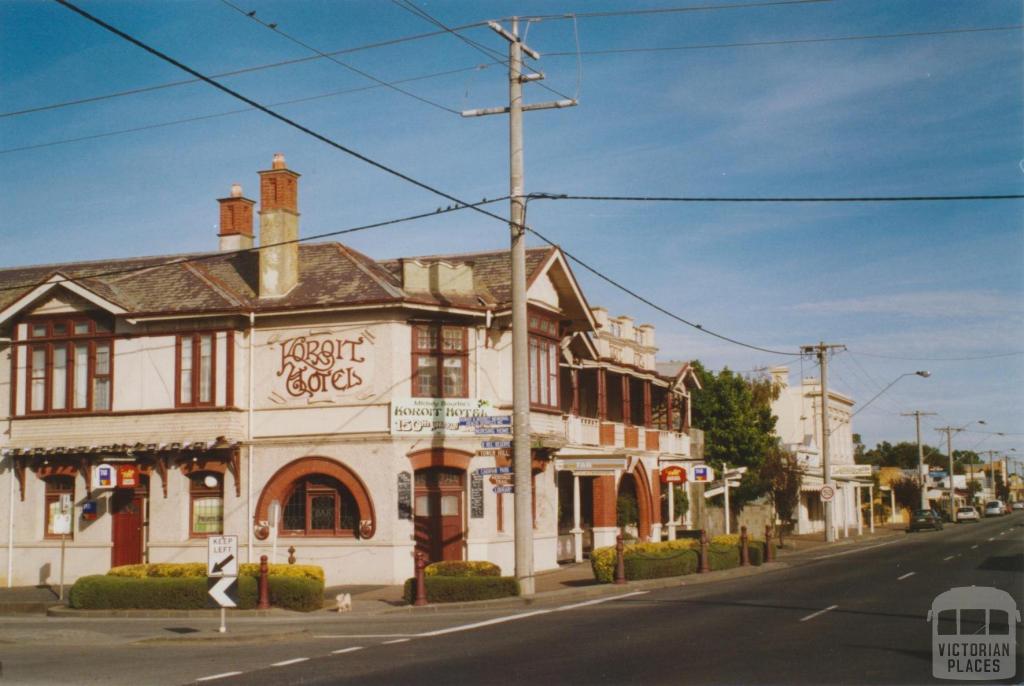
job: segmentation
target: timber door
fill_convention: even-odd
[[[116,566],[141,563],[143,559],[143,530],[145,503],[145,498],[130,489],[116,489],[111,497],[112,539],[113,543],[111,565]]]
[[[464,473],[460,470],[438,468],[431,468],[415,472],[415,525],[416,549],[426,554],[430,562],[453,560],[462,560],[464,535],[463,521]]]

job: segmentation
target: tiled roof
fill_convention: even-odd
[[[346,246],[336,243],[313,243],[299,245],[299,283],[282,298],[260,300],[258,296],[258,253],[212,253],[160,256],[0,269],[0,311],[56,275],[65,277],[132,314],[157,314],[258,311],[395,302],[403,301],[476,308],[510,303],[509,251],[414,258],[424,262],[443,261],[473,264],[475,294],[458,296],[403,291],[401,265],[397,259],[378,262]],[[533,275],[551,253],[553,248],[527,250],[527,275]],[[191,261],[174,263],[187,257]],[[90,275],[118,272],[104,276]]]

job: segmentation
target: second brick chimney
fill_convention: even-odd
[[[220,206],[220,215],[219,250],[224,251],[232,251],[252,248],[254,240],[253,229],[253,206],[256,202],[242,196],[242,187],[238,184],[232,184],[230,197],[218,199]]]
[[[299,251],[296,241],[299,237],[298,228],[297,192],[299,174],[286,168],[283,154],[275,153],[271,169],[260,172],[260,209],[259,294],[260,298],[275,298],[285,296],[298,283]],[[290,242],[285,245],[274,245],[283,242]]]

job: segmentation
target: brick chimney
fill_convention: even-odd
[[[253,227],[253,206],[256,202],[242,196],[242,187],[238,184],[232,184],[230,197],[218,199],[220,206],[220,215],[219,250],[224,251],[232,251],[246,249],[253,247],[254,240]]]
[[[260,247],[299,239],[298,226],[297,194],[299,174],[287,169],[283,154],[275,153],[271,169],[260,172]],[[275,298],[284,296],[297,284],[299,267],[298,260],[299,251],[297,242],[264,248],[259,251],[260,274],[259,279],[259,298]]]

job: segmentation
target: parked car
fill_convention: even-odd
[[[980,517],[977,511],[974,507],[961,507],[957,509],[956,518],[959,521],[972,521],[976,522],[980,520]]]
[[[1024,501],[1017,501],[1013,503],[1012,508],[1014,510],[1024,510]]]
[[[924,529],[942,530],[943,526],[942,519],[932,510],[917,510],[912,515],[909,526],[908,531],[912,532]]]
[[[984,512],[985,517],[995,516],[1000,516],[1005,513],[1002,501],[998,500],[991,500],[986,502]]]

